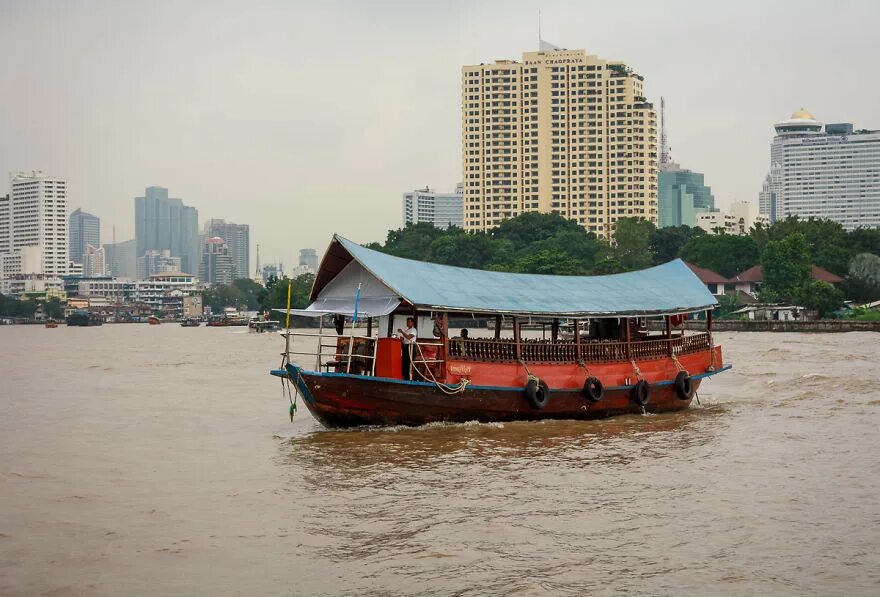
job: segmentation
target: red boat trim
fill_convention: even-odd
[[[367,380],[416,386],[425,386],[432,387],[436,385],[430,382],[401,380],[397,379],[345,373],[325,372],[306,371],[299,367],[291,365],[295,369],[314,377],[341,377],[362,380]],[[480,390],[509,391],[521,392],[524,388],[509,386],[489,386],[469,385],[468,389]],[[731,369],[732,365],[728,364],[716,370],[692,375],[692,379],[703,379]],[[631,385],[609,386],[606,391],[630,390],[635,387],[635,383]],[[653,387],[665,386],[674,384],[674,380],[664,380],[648,384]],[[288,377],[288,371],[281,369],[269,371],[271,375],[279,377]]]

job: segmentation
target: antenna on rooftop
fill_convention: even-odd
[[[671,162],[670,153],[670,149],[668,146],[667,136],[665,124],[665,98],[661,96],[661,102],[660,100],[661,110],[660,152],[660,167],[661,169]]]
[[[540,49],[542,39],[541,30],[541,11],[539,7],[538,12],[538,33],[539,51]]]

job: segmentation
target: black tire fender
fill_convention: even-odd
[[[689,400],[693,398],[694,392],[694,387],[692,378],[684,371],[680,371],[677,375],[674,381],[674,386],[677,397],[682,400]]]
[[[539,410],[543,408],[548,404],[550,396],[550,389],[546,383],[539,379],[535,378],[530,378],[525,387],[525,392],[529,402],[532,407]]]
[[[650,387],[647,381],[643,380],[639,380],[632,388],[632,397],[633,401],[641,406],[646,406],[650,400]]]
[[[582,392],[584,397],[591,402],[600,402],[604,397],[604,387],[601,381],[595,377],[588,377],[584,383]]]

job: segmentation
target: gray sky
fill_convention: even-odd
[[[303,246],[323,251],[333,231],[361,242],[384,239],[387,229],[401,226],[401,192],[426,185],[450,191],[460,179],[460,66],[502,58],[515,59],[537,46],[537,9],[542,11],[543,37],[562,46],[625,61],[646,78],[647,95],[658,107],[660,95],[666,96],[668,133],[676,162],[705,174],[721,208],[733,200],[756,200],[768,165],[772,125],[803,105],[822,122],[849,121],[861,128],[880,128],[878,67],[880,3],[871,1],[563,1],[179,2],[53,2],[0,0],[0,193],[6,193],[8,171],[40,169],[70,180],[70,209],[80,207],[101,217],[105,243],[115,223],[117,241],[133,237],[133,199],[148,185],[164,186],[200,211],[200,223],[213,216],[251,225],[252,243],[260,243],[263,262],[281,258],[289,266]]]

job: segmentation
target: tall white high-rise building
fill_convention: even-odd
[[[792,114],[791,118],[775,125],[777,134],[771,145],[771,168],[759,198],[762,211],[774,221],[791,216],[828,219],[839,223],[847,230],[863,227],[880,228],[880,131],[856,130],[850,123],[828,124],[824,126],[808,112],[802,109]]]
[[[40,172],[18,172],[10,174],[10,191],[7,197],[0,197],[0,258],[5,263],[4,275],[17,274],[41,274],[49,276],[64,276],[68,270],[68,232],[67,181]],[[29,258],[38,252],[40,256],[39,260]]]
[[[423,189],[403,193],[403,216],[404,224],[429,223],[438,228],[444,229],[454,226],[460,228],[464,228],[463,191],[462,183],[458,183],[454,193],[438,193],[427,187]]]

